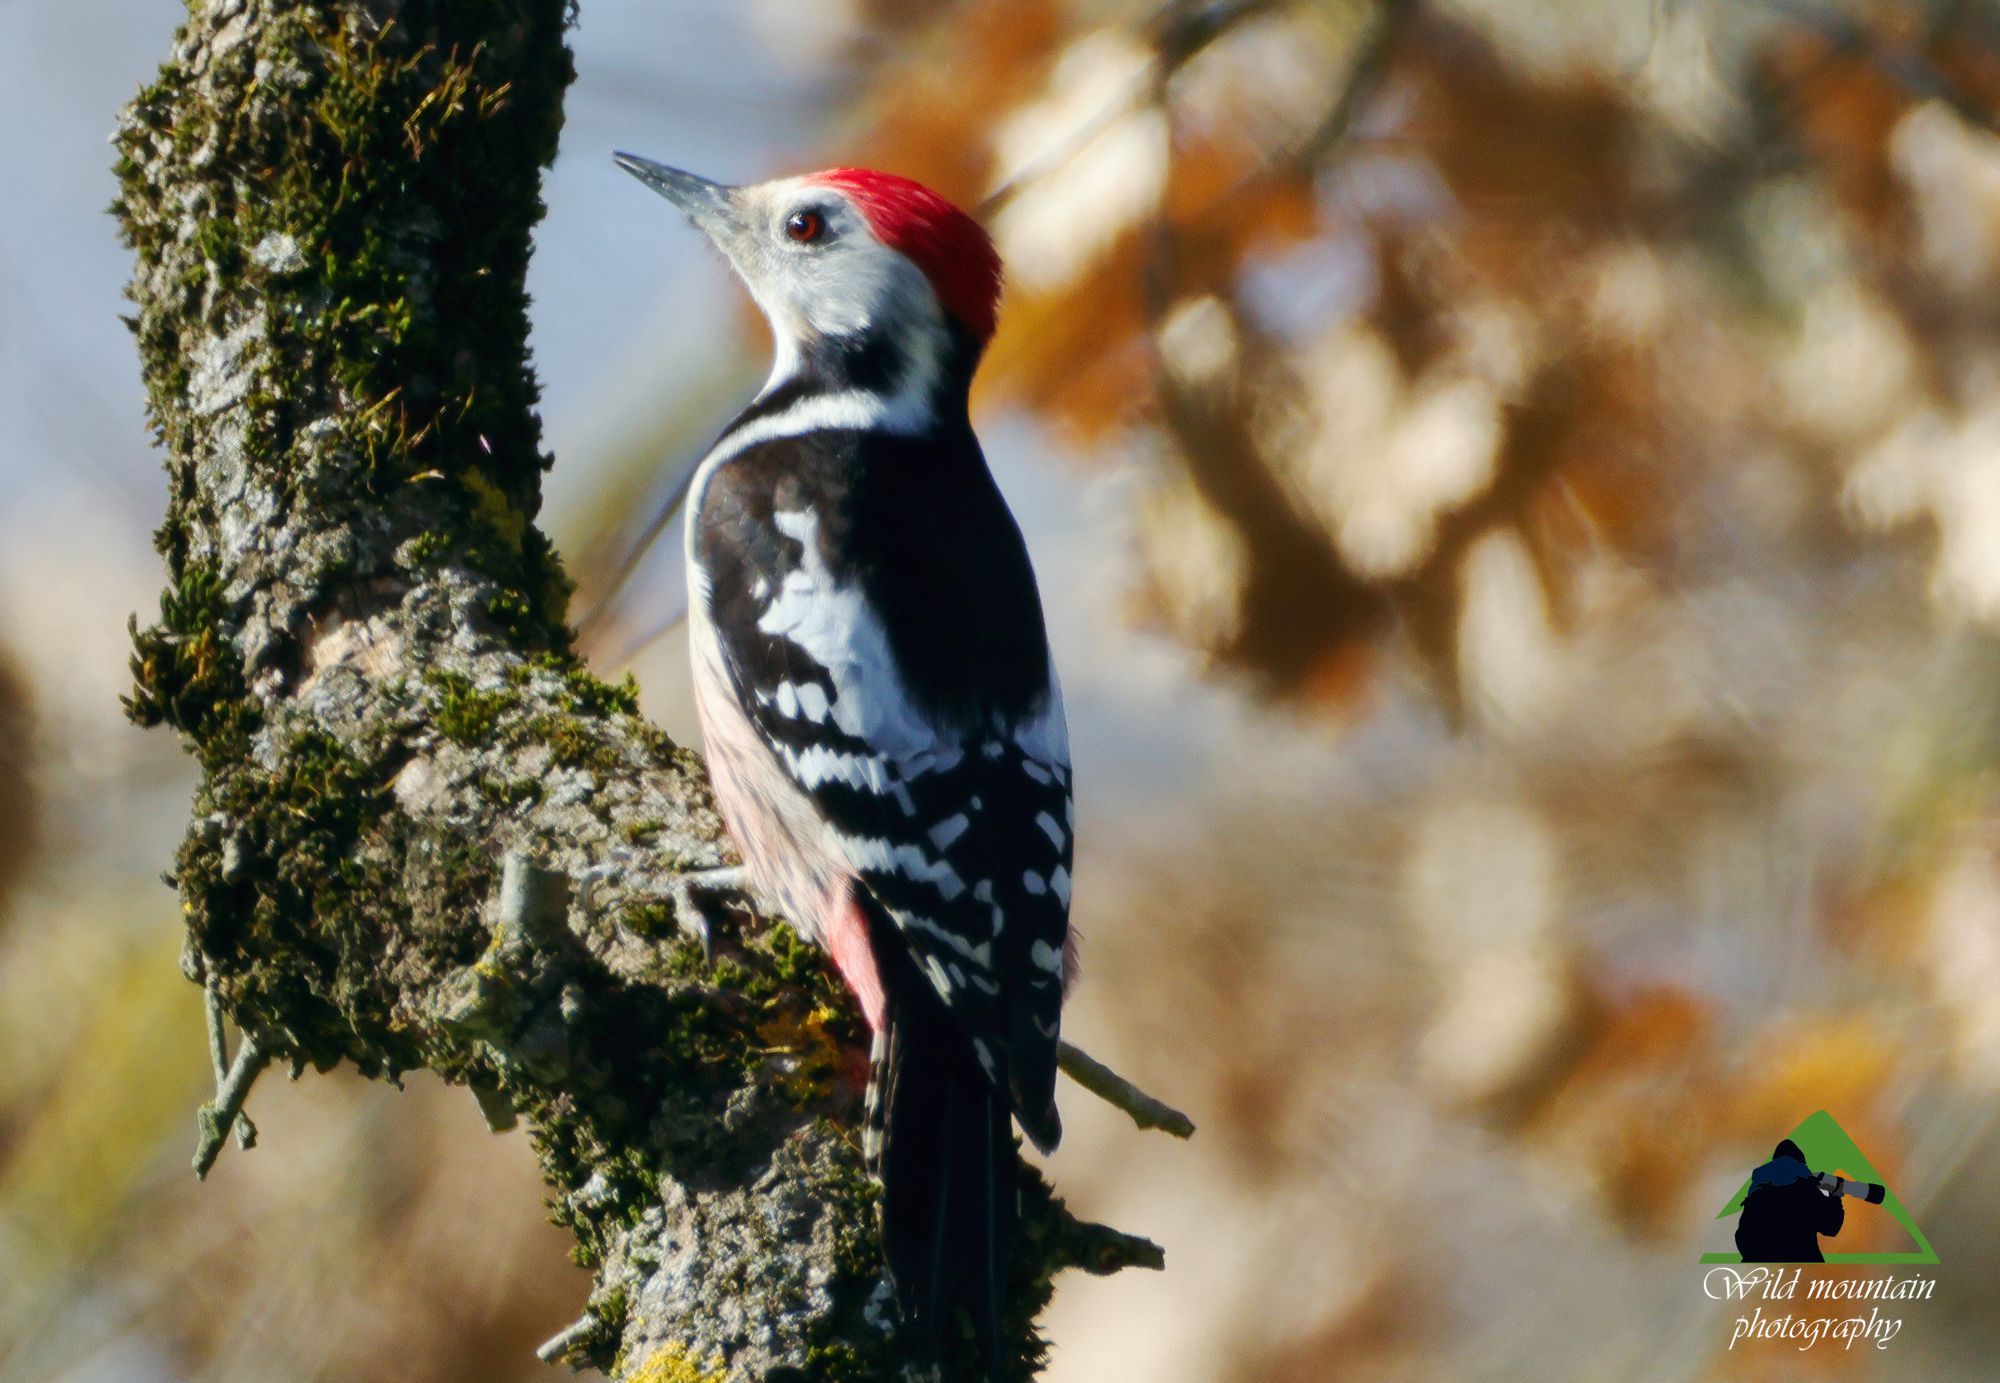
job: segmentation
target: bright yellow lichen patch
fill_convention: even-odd
[[[653,1353],[633,1371],[625,1376],[625,1383],[728,1383],[726,1368],[719,1362],[712,1365],[702,1363],[684,1345],[670,1344]]]
[[[757,1031],[770,1055],[789,1057],[781,1084],[791,1097],[802,1102],[821,1096],[839,1068],[843,1049],[828,1025],[839,1021],[839,1015],[829,1007],[819,1004],[798,1020],[783,1014],[759,1025]]]

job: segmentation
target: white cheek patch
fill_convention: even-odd
[[[911,400],[926,406],[951,345],[944,313],[926,276],[908,258],[878,241],[859,212],[839,197],[825,212],[830,237],[823,245],[803,246],[784,241],[779,226],[785,212],[805,199],[825,199],[829,193],[797,179],[765,186],[747,212],[749,228],[731,249],[730,259],[772,328],[777,358],[759,397],[768,395],[796,375],[813,338],[888,334],[902,345],[907,356],[904,375],[890,390],[891,397]]]
[[[814,330],[828,337],[859,335],[879,325],[904,322],[921,316],[922,298],[929,295],[928,285],[909,263],[899,255],[870,241],[855,240],[821,251],[797,256],[781,266],[783,280],[792,291],[786,295],[799,316]]]

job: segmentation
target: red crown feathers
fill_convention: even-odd
[[[1001,288],[1001,262],[988,234],[971,216],[926,186],[899,175],[864,169],[836,168],[814,174],[807,180],[842,191],[864,215],[877,238],[915,263],[927,277],[942,306],[982,344],[994,333]]]

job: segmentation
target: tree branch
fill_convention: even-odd
[[[1196,1127],[1188,1115],[1150,1095],[1110,1068],[1066,1041],[1060,1045],[1059,1068],[1080,1086],[1128,1115],[1140,1130],[1157,1129],[1181,1139],[1191,1138]]]
[[[218,1092],[218,1104],[231,1075],[231,1064],[227,1051],[224,1016],[220,999],[213,986],[204,986],[205,1018],[209,1043],[212,1069]],[[256,1130],[248,1116],[238,1112],[233,1121],[240,1148],[247,1150],[255,1146]],[[195,1165],[198,1176],[205,1176],[215,1153],[205,1153],[198,1147]],[[241,1098],[236,1101],[240,1112]],[[247,1082],[243,1093],[247,1096]],[[205,1141],[206,1129],[205,1123],[203,1127]],[[221,1146],[218,1139],[216,1150]]]
[[[257,1040],[246,1035],[240,1045],[235,1061],[219,1078],[216,1099],[200,1108],[197,1114],[199,1138],[192,1164],[198,1178],[205,1179],[233,1127],[237,1132],[241,1146],[247,1149],[255,1145],[255,1129],[241,1113],[244,1102],[255,1080],[267,1063],[268,1057]]]
[[[780,925],[744,919],[716,929],[713,954],[645,940],[673,923],[660,899],[681,870],[724,862],[721,835],[698,761],[639,717],[632,687],[602,684],[572,656],[561,565],[534,524],[543,469],[522,291],[542,167],[553,154],[570,67],[563,0],[196,0],[167,65],[122,115],[120,223],[136,255],[134,331],[172,485],[159,541],[171,579],[154,626],[134,633],[134,719],[177,728],[203,771],[175,874],[188,926],[186,965],[244,1033],[204,1130],[218,1147],[265,1059],[386,1076],[421,1066],[473,1087],[495,1126],[523,1113],[563,1222],[598,1275],[587,1319],[560,1339],[562,1356],[632,1376],[871,1381],[900,1373],[904,1352],[882,1310],[874,1193],[852,1136],[864,1060],[858,1019],[819,957]],[[1010,1378],[1032,1377],[1043,1352],[1033,1324],[1059,1266],[1159,1265],[1155,1247],[1072,1219],[1034,1173],[1023,1171],[1026,1244],[1012,1301]]]

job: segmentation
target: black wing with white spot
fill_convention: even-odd
[[[1023,543],[967,427],[939,439],[824,432],[751,446],[714,472],[705,488],[691,553],[738,700],[790,779],[810,796],[843,856],[888,915],[914,963],[964,1030],[989,1078],[1006,1090],[1025,1130],[1044,1147],[1060,1136],[1052,1097],[1067,948],[1073,822],[1066,732],[1036,588]]]

